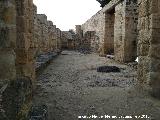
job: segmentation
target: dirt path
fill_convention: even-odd
[[[152,116],[152,119],[156,120],[160,120],[160,102],[152,98],[144,91],[139,92],[134,85],[136,81],[136,72],[131,68],[125,65],[122,65],[105,58],[97,56],[98,55],[92,54],[84,55],[76,52],[70,51],[64,51],[61,55],[56,58],[46,69],[41,76],[40,75],[37,81],[37,91],[34,97],[34,104],[38,105],[41,104],[45,104],[48,106],[48,110],[49,120],[77,120],[79,116],[86,115],[90,116],[91,115],[95,115],[99,117],[106,115],[112,116],[113,115],[119,116],[124,115],[122,116],[128,115],[126,116],[133,115],[131,116],[138,115],[145,115]],[[96,70],[97,67],[103,65],[115,65],[122,69],[120,73],[98,73]],[[106,118],[97,118],[100,120],[104,120]]]

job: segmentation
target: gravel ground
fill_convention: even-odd
[[[78,116],[82,116],[87,115],[88,117],[92,115],[107,117],[103,115],[116,116],[134,116],[145,115],[149,116],[154,120],[160,120],[160,101],[153,98],[145,91],[141,90],[136,84],[136,71],[131,67],[117,63],[112,60],[99,56],[95,54],[82,54],[77,52],[71,51],[63,51],[62,55],[58,56],[44,71],[37,79],[37,89],[35,94],[33,103],[36,105],[46,105],[48,108],[48,114],[49,120],[77,120]],[[121,72],[117,73],[100,73],[96,71],[97,67],[104,65],[112,65],[116,66],[120,68]],[[97,120],[103,120],[106,118],[97,118]],[[89,119],[93,120],[93,116]],[[84,118],[78,118],[81,120]]]

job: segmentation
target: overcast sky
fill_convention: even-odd
[[[52,20],[54,24],[62,30],[64,30],[75,29],[75,25],[83,24],[84,22],[100,10],[100,4],[95,0],[34,0],[34,2],[36,5],[38,10],[38,14],[46,14],[48,18],[48,20]]]

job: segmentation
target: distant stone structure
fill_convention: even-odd
[[[62,31],[63,36],[62,43],[62,49],[64,49],[75,50],[76,48],[76,44],[75,33],[70,31]]]

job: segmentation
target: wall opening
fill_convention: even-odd
[[[104,44],[104,54],[108,54],[113,55],[114,53],[114,31],[115,17],[115,8],[111,10],[106,12],[105,15],[105,29]]]

